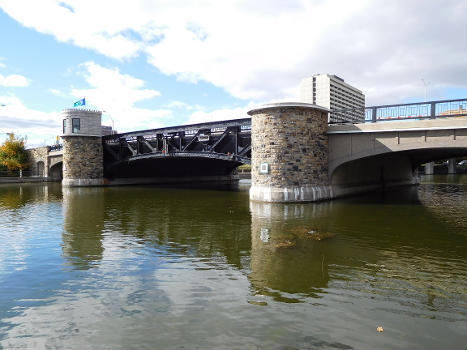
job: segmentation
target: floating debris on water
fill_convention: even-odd
[[[322,232],[310,231],[307,236],[308,239],[311,239],[319,241],[331,238],[335,236],[335,234],[327,232]]]
[[[291,231],[300,238],[304,238],[309,239],[320,241],[322,240],[331,238],[335,236],[335,234],[334,233],[326,232],[320,232],[319,230],[315,229],[311,229],[304,227],[297,227],[291,230]]]
[[[293,234],[295,234],[299,236],[304,235],[311,231],[313,231],[304,227],[295,227],[290,230]]]
[[[288,248],[295,247],[296,245],[296,243],[292,241],[288,240],[283,240],[285,241],[274,242],[273,246],[275,247],[273,248]]]
[[[247,302],[250,304],[254,305],[263,306],[267,306],[268,304],[268,303],[264,301],[248,300]]]

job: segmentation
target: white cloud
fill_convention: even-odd
[[[54,95],[60,97],[64,97],[68,96],[67,94],[60,90],[52,88],[49,88],[48,91]]]
[[[191,106],[184,102],[180,101],[172,101],[166,105],[168,109],[169,108],[174,108],[190,110],[193,109],[193,106]]]
[[[29,85],[29,79],[21,75],[16,74],[12,74],[7,76],[4,76],[0,74],[0,86],[9,87],[25,87]]]
[[[139,54],[145,54],[149,63],[165,74],[174,76],[181,80],[194,82],[204,80],[224,89],[233,96],[247,100],[272,100],[297,97],[296,90],[301,78],[316,73],[334,73],[363,90],[369,103],[389,103],[424,95],[424,88],[420,83],[420,77],[432,82],[431,89],[435,96],[445,87],[465,88],[467,71],[466,45],[467,3],[463,0],[449,0],[441,4],[434,0],[395,0],[389,1],[349,0],[291,0],[219,1],[211,0],[176,2],[143,0],[128,2],[77,0],[54,1],[0,0],[0,6],[12,17],[27,27],[55,36],[57,40],[92,49],[116,59],[127,59]]]
[[[126,74],[122,74],[117,68],[107,68],[93,62],[86,62],[80,66],[85,70],[80,73],[84,75],[85,81],[89,84],[90,88],[75,88],[71,90],[71,95],[77,98],[85,97],[87,102],[99,109],[105,111],[110,120],[102,120],[105,123],[113,122],[117,131],[130,131],[138,129],[144,129],[160,127],[163,124],[154,119],[170,118],[172,114],[171,109],[151,109],[136,107],[136,103],[145,100],[149,100],[154,98],[160,96],[160,91],[144,88],[145,82],[141,80]]]
[[[27,137],[27,147],[33,147],[45,145],[53,143],[57,135],[61,134],[61,116],[59,112],[46,113],[26,107],[20,99],[12,95],[0,96],[0,102],[6,106],[0,106],[0,136],[13,131],[15,134]]]
[[[216,121],[228,120],[235,119],[248,118],[247,112],[252,109],[252,105],[250,104],[244,107],[228,108],[222,108],[211,111],[199,110],[196,111],[191,114],[185,124],[193,124],[205,122]]]
[[[193,124],[205,122],[218,121],[248,118],[250,117],[247,112],[261,105],[269,103],[288,102],[294,102],[287,98],[281,98],[279,99],[269,100],[265,100],[258,102],[253,102],[251,101],[243,106],[235,107],[227,107],[219,108],[212,110],[207,110],[201,106],[198,105],[194,106],[188,106],[191,108],[185,108],[188,110],[196,110],[190,114],[187,120],[184,124]]]
[[[18,0],[13,2],[1,0],[0,5],[6,13],[24,25],[40,32],[53,35],[58,41],[71,43],[80,47],[93,49],[105,55],[121,59],[128,58],[136,55],[140,47],[139,43],[125,36],[123,31],[137,25],[138,18],[132,18],[132,3],[128,2],[100,1],[64,1],[46,0],[40,1]]]

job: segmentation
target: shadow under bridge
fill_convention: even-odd
[[[187,125],[131,132],[105,136],[103,137],[104,165],[104,177],[115,184],[136,183],[178,182],[183,179],[187,181],[198,180],[227,180],[238,166],[251,163],[251,118]]]

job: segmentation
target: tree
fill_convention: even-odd
[[[18,170],[23,171],[28,165],[28,154],[25,148],[25,139],[21,137],[15,137],[14,133],[8,133],[9,136],[0,147],[0,165],[6,166],[9,171]]]

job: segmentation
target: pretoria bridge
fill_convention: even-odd
[[[304,103],[280,103],[261,106],[249,112],[252,118],[178,126],[117,134],[100,137],[100,112],[74,109],[65,110],[64,148],[41,153],[36,149],[30,151],[37,153],[33,158],[38,172],[42,161],[44,176],[57,176],[63,166],[63,185],[68,186],[184,182],[233,180],[233,170],[241,164],[252,164],[252,180],[251,199],[269,201],[307,201],[322,200],[360,192],[416,182],[415,169],[421,164],[437,160],[467,156],[467,99],[372,107],[366,108],[366,124],[327,124],[329,109]],[[80,119],[80,130],[73,129],[75,119]]]

